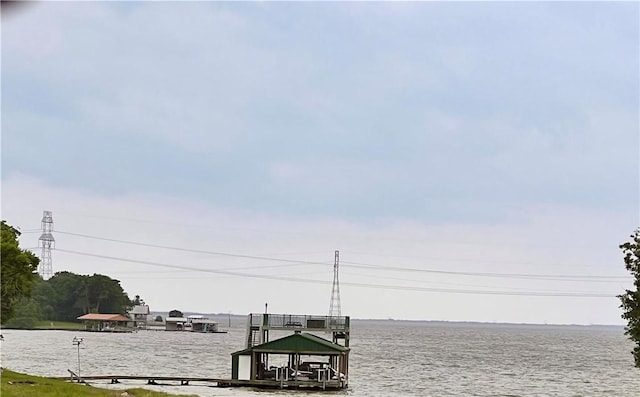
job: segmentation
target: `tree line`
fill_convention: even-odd
[[[635,366],[640,368],[640,227],[630,237],[630,241],[626,242],[619,246],[623,253],[623,257],[626,268],[634,278],[634,283],[633,288],[625,290],[625,293],[618,296],[621,301],[621,307],[623,310],[622,318],[627,321],[627,326],[625,329],[625,333],[634,344],[632,352],[635,362]]]
[[[136,302],[130,300],[118,281],[102,274],[81,275],[65,271],[59,272],[46,281],[37,274],[38,258],[29,251],[20,249],[18,243],[19,231],[2,221],[1,272],[2,307],[1,320],[2,324],[9,327],[32,328],[41,320],[60,321],[77,321],[78,316],[93,312],[125,314],[133,307],[134,303],[140,303],[141,299],[136,295]]]
[[[112,313],[125,314],[132,308],[133,303],[121,286],[119,281],[101,274],[87,275],[81,275],[65,271],[57,273],[48,280],[44,280],[37,274],[30,297],[24,296],[17,300],[14,311],[14,315],[6,322],[6,326],[24,328],[30,328],[36,325],[38,321],[45,320],[75,322],[79,316],[89,313]]]

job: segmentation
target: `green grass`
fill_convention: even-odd
[[[112,390],[96,388],[91,386],[59,380],[22,374],[5,369],[0,376],[0,395],[3,397],[77,397],[91,396],[100,397],[121,397],[126,391],[128,397],[168,397],[176,395],[153,391],[140,388],[136,388],[124,390]],[[181,394],[180,397],[190,397]]]
[[[36,322],[35,329],[53,329],[84,330],[84,324],[80,323],[69,322],[55,321],[44,320]]]
[[[27,324],[14,324],[11,320],[2,326],[3,328],[10,329],[18,329],[41,330],[84,330],[85,328],[84,324],[80,323],[59,321],[43,320],[34,321]]]

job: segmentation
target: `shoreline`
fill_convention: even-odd
[[[31,375],[19,372],[6,368],[2,368],[2,372],[0,388],[0,393],[3,397],[26,396],[33,396],[54,397],[63,395],[69,397],[81,396],[104,397],[118,397],[123,395],[133,397],[137,396],[154,397],[198,397],[197,395],[173,394],[153,390],[142,387],[136,387],[123,390],[98,387],[85,383],[78,383],[46,377]]]

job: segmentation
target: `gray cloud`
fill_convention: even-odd
[[[143,191],[199,198],[223,207],[364,219],[393,216],[431,221],[474,219],[482,223],[505,220],[511,211],[541,203],[636,210],[639,193],[618,188],[638,179],[638,38],[634,4],[263,4],[145,4],[136,6],[104,3],[74,4],[46,3],[3,23],[3,178],[17,172],[38,175],[60,185],[90,189],[112,195]]]

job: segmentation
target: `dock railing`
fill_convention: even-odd
[[[349,330],[350,323],[349,316],[330,316],[308,315],[279,314],[263,313],[253,313],[249,315],[250,326],[255,327],[260,327],[270,329],[287,329],[294,330],[298,328],[302,329],[325,330]]]

